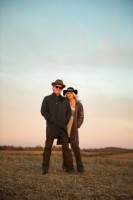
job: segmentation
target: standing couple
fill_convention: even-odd
[[[42,174],[47,174],[48,172],[50,160],[52,146],[55,138],[56,140],[57,138],[57,144],[61,144],[62,146],[63,160],[63,168],[65,168],[67,173],[72,173],[74,172],[74,168],[72,155],[71,151],[69,147],[69,142],[73,151],[75,156],[77,167],[77,171],[80,172],[84,172],[84,169],[81,157],[79,145],[78,130],[82,124],[84,119],[84,116],[83,107],[80,101],[78,100],[77,95],[78,91],[76,90],[72,87],[67,88],[67,91],[62,89],[67,86],[65,86],[62,80],[57,79],[55,82],[52,82],[52,88],[53,92],[51,95],[44,97],[41,108],[41,113],[45,119],[46,121],[46,138],[43,156],[42,171],[43,169]],[[63,93],[64,97],[60,94],[62,90],[63,90]]]

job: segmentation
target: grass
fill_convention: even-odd
[[[85,169],[85,173],[79,175],[75,169],[75,174],[68,174],[61,168],[62,164],[62,159],[61,152],[53,152],[51,158],[49,173],[45,175],[42,175],[41,167],[42,163],[42,152],[38,151],[27,152],[19,151],[21,152],[13,151],[0,151],[0,158],[1,162],[0,169],[0,200],[66,200],[129,200],[133,199],[133,154],[129,153],[117,155],[107,155],[103,157],[98,155],[92,157],[88,152],[88,157],[85,152],[82,157]]]

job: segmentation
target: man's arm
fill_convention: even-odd
[[[43,100],[41,108],[41,113],[44,118],[48,121],[49,119],[50,118],[48,105],[46,97],[43,99]]]
[[[67,103],[67,125],[69,121],[71,116],[71,109],[68,99],[66,99]]]

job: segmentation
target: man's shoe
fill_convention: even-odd
[[[66,172],[70,174],[74,174],[76,172],[73,170],[66,170]]]
[[[79,172],[77,173],[84,173],[86,171],[83,169],[78,170],[80,169],[76,170]]]
[[[66,169],[66,167],[63,163],[62,165],[62,169]]]
[[[48,173],[48,170],[42,170],[42,175],[44,175]]]

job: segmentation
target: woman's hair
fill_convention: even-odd
[[[77,102],[81,102],[81,101],[77,95],[73,92],[73,95],[76,101]],[[66,92],[65,97],[67,97],[67,93]]]

